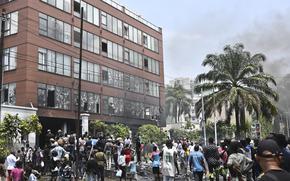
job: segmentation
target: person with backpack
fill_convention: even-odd
[[[220,166],[220,156],[218,151],[218,147],[214,144],[214,140],[211,136],[208,141],[209,141],[209,145],[207,146],[203,149],[204,153],[204,156],[208,164],[209,169],[210,179],[211,181],[215,179],[217,181],[219,180],[219,176],[218,169]]]
[[[86,167],[86,179],[87,177],[86,181],[96,181],[97,170],[97,166],[98,168],[97,162],[95,158],[95,154],[94,152],[90,155],[92,155],[88,161],[87,160]]]
[[[97,174],[98,180],[103,181],[104,181],[104,171],[106,164],[107,161],[106,156],[103,151],[102,148],[98,147],[96,150],[95,158],[97,163]]]
[[[230,147],[231,153],[229,156],[227,163],[227,165],[229,169],[232,180],[237,179],[240,181],[246,181],[246,176],[248,172],[249,172],[253,165],[253,161],[250,159],[245,155],[241,153],[240,152],[241,145],[240,142],[236,141],[232,141],[230,144]]]

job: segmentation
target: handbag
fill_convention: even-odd
[[[116,175],[116,177],[121,177],[122,175],[122,170],[120,169],[118,169]]]

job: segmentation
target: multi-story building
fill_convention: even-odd
[[[84,18],[82,72],[81,110],[90,114],[89,120],[99,119],[109,122],[119,122],[128,125],[134,129],[143,124],[156,124],[156,121],[164,104],[164,86],[162,29],[154,25],[122,6],[110,0],[0,0],[0,11],[5,12],[4,69],[2,103],[20,106],[33,106],[38,108],[37,113],[44,128],[53,130],[62,129],[66,132],[74,132],[76,128],[77,108],[77,92],[78,88],[80,40],[80,17],[81,7],[84,11]]]

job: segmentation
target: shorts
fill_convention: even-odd
[[[160,168],[158,167],[153,167],[152,170],[153,170],[153,174],[160,174]]]

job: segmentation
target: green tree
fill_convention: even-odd
[[[267,120],[265,117],[261,116],[260,115],[259,120],[261,131],[261,138],[263,138],[263,139],[267,137],[272,131],[273,129],[273,124],[269,121],[271,120]]]
[[[91,134],[92,132],[95,136],[96,134],[97,133],[102,133],[103,135],[107,135],[109,134],[108,125],[104,122],[100,120],[95,120],[91,122],[90,123]]]
[[[222,121],[218,121],[220,122],[217,122],[217,134],[218,140],[221,140],[227,138],[232,138],[233,134],[235,130],[235,126],[234,125],[230,125]],[[208,137],[210,137],[214,138],[215,136],[214,123],[212,122],[208,122],[206,125],[206,132]]]
[[[191,99],[187,97],[190,96],[190,91],[186,90],[182,85],[177,82],[175,82],[173,86],[167,86],[166,89],[166,111],[168,115],[170,111],[169,109],[171,104],[172,106],[173,104],[173,116],[175,117],[175,121],[177,124],[180,120],[180,116],[183,114],[191,116],[190,108],[191,106]]]
[[[29,133],[33,133],[34,132],[38,135],[40,134],[42,130],[42,126],[37,115],[31,115],[25,119],[20,119],[19,122],[19,128],[21,135],[25,136],[29,134]]]
[[[120,137],[124,139],[125,138],[129,136],[130,134],[130,128],[127,126],[123,124],[119,123],[115,124],[113,124],[108,126],[108,132],[116,138]]]
[[[160,128],[154,125],[148,124],[144,125],[142,125],[142,126],[138,128],[138,135],[140,136],[143,143],[150,143],[152,141],[160,145],[162,143],[166,141],[167,136],[164,132],[160,130]]]
[[[6,140],[7,144],[11,146],[13,144],[13,140],[14,140],[18,137],[21,132],[19,126],[19,124],[21,120],[18,115],[19,114],[14,115],[8,114],[6,114],[3,120],[0,124],[0,136]]]
[[[0,163],[4,162],[5,160],[5,159],[9,153],[9,148],[7,146],[7,141],[4,137],[0,137]]]
[[[192,141],[198,141],[200,137],[200,131],[193,131],[181,129],[171,129],[169,130],[171,138],[172,139],[177,140],[184,139],[184,138],[188,139]]]
[[[234,47],[226,46],[224,49],[224,53],[216,55],[217,54],[208,54],[202,64],[204,66],[208,66],[210,70],[206,73],[203,73],[197,76],[195,80],[197,84],[194,89],[196,93],[201,94],[199,93],[206,92],[210,94],[204,96],[205,118],[210,117],[215,110],[217,110],[221,113],[222,108],[226,108],[227,112],[227,122],[230,123],[230,119],[233,112],[235,113],[236,136],[239,138],[241,129],[245,124],[245,112],[247,111],[250,113],[254,112],[258,115],[262,115],[268,119],[277,114],[277,110],[275,103],[278,99],[278,95],[270,86],[270,84],[277,85],[274,79],[271,75],[264,73],[262,64],[266,59],[264,55],[260,54],[251,55],[251,53],[244,50],[244,46],[241,44],[236,44]],[[196,112],[198,116],[201,112],[202,102],[200,99],[196,104]]]

